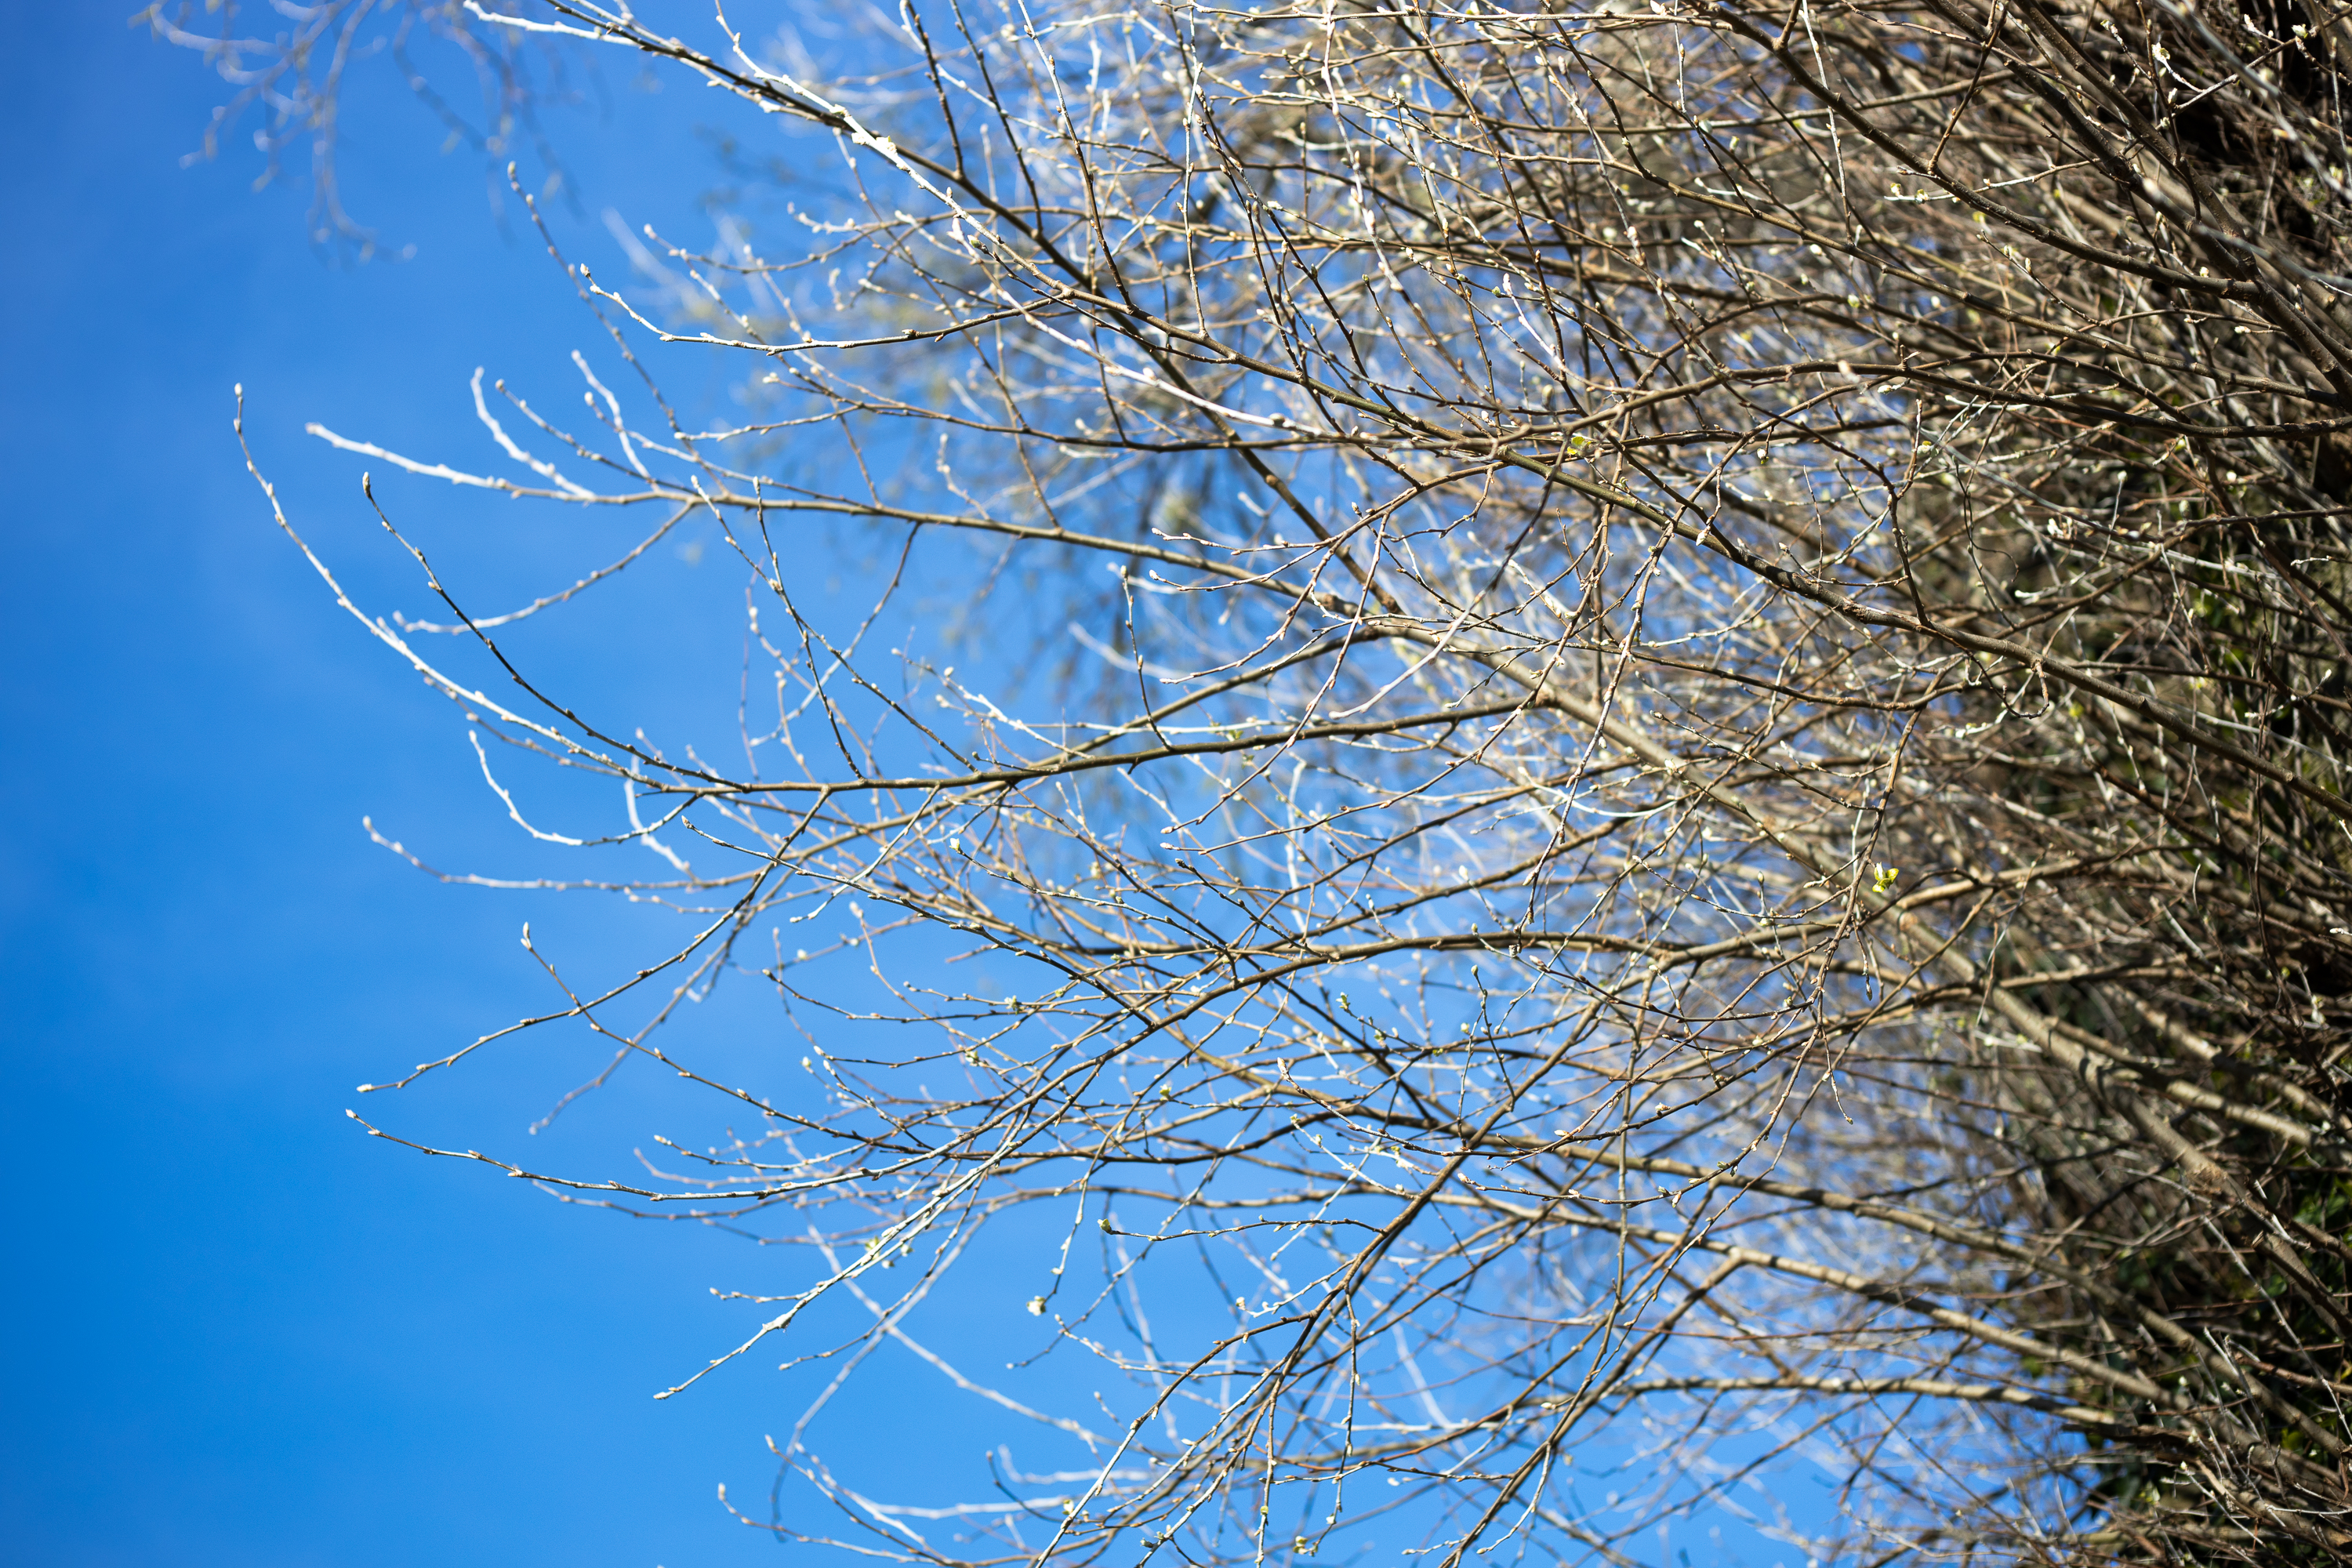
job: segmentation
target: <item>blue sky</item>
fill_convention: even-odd
[[[715,1505],[714,1484],[764,1493],[773,1387],[740,1376],[659,1405],[648,1398],[724,1336],[706,1288],[742,1283],[742,1256],[712,1237],[565,1210],[474,1171],[368,1142],[342,1117],[352,1089],[543,999],[514,932],[527,910],[433,885],[366,842],[362,814],[462,855],[494,842],[460,726],[350,626],[270,523],[229,436],[230,384],[246,383],[257,449],[314,531],[373,590],[396,580],[357,528],[354,466],[300,437],[305,419],[416,445],[476,443],[464,383],[477,363],[553,364],[583,329],[542,255],[493,221],[479,163],[437,153],[438,128],[415,106],[386,96],[358,118],[346,155],[353,205],[413,260],[337,268],[305,245],[298,187],[252,194],[253,157],[181,168],[221,90],[193,58],[123,26],[124,4],[16,7],[6,101],[5,449],[7,769],[0,778],[0,1019],[9,1258],[0,1371],[0,1560],[11,1564],[719,1563],[775,1555]],[[686,106],[632,105],[625,141],[587,112],[562,125],[591,216],[616,192],[671,194],[681,223],[707,163]],[[414,1109],[427,1131],[512,1142],[543,1096],[545,1064],[492,1064]],[[697,574],[673,559],[684,648],[695,652]],[[602,226],[557,208],[557,223],[584,246]],[[665,160],[689,160],[695,179],[651,178]]]
[[[157,45],[105,5],[22,7],[6,98],[5,490],[5,772],[0,772],[1,1149],[11,1193],[0,1395],[0,1564],[702,1564],[774,1560],[776,1548],[717,1506],[714,1486],[761,1499],[773,1471],[760,1440],[796,1409],[775,1377],[746,1365],[663,1404],[649,1398],[731,1342],[745,1316],[709,1290],[760,1286],[758,1257],[718,1235],[563,1208],[485,1171],[372,1143],[343,1115],[354,1094],[548,1000],[517,927],[583,965],[635,952],[632,912],[441,888],[368,842],[362,816],[444,863],[512,873],[544,867],[486,799],[462,723],[346,619],[272,523],[230,437],[231,384],[245,384],[252,443],[300,525],[372,610],[428,611],[424,594],[364,512],[354,461],[301,435],[307,420],[419,455],[488,463],[465,387],[476,366],[568,400],[580,395],[566,356],[598,338],[533,238],[493,216],[484,171],[383,72],[359,79],[343,157],[350,205],[410,259],[337,266],[305,243],[299,184],[254,194],[251,154],[183,168],[222,89],[192,56]],[[733,694],[741,600],[689,531],[647,561],[632,594],[520,639],[624,711],[658,711],[688,731]],[[716,100],[618,79],[554,121],[580,200],[549,208],[563,244],[618,276],[604,206],[695,240],[709,233],[695,198],[720,178],[698,119]],[[631,524],[541,514],[410,478],[379,477],[401,522],[502,605],[610,559]],[[590,1058],[534,1040],[368,1111],[438,1144],[509,1149]],[[976,1453],[981,1428],[886,1358],[827,1458],[919,1470],[933,1452]],[[532,1153],[588,1162],[659,1130],[665,1086],[642,1080],[572,1110]],[[944,1329],[959,1359],[1032,1329],[1017,1305],[1044,1281],[982,1277],[978,1307]],[[671,361],[665,381],[691,407],[725,397],[727,378]],[[756,1044],[776,1025],[736,997],[701,1026]]]

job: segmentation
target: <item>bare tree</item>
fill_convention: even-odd
[[[880,1502],[825,1468],[805,1415],[781,1457],[841,1508],[837,1539],[908,1562],[1300,1557],[1405,1531],[1446,1566],[1498,1551],[1636,1561],[1662,1519],[1746,1516],[1829,1557],[2307,1562],[2351,1557],[2342,1068],[2352,1012],[2347,737],[2352,401],[2343,12],[2294,0],[1525,5],[909,5],[815,62],[795,35],[675,37],[625,10],[554,0],[524,15],[416,5],[501,51],[552,37],[685,74],[799,132],[795,230],[702,254],[647,234],[663,302],[566,267],[633,384],[586,375],[589,426],[481,406],[513,470],[476,473],[316,433],[429,479],[658,518],[626,560],[515,611],[488,615],[449,584],[438,623],[360,622],[507,748],[484,773],[536,837],[657,851],[665,874],[582,881],[679,910],[678,943],[610,984],[562,973],[562,1004],[381,1089],[530,1027],[583,1027],[707,1087],[730,1133],[658,1180],[492,1163],[567,1196],[802,1238],[813,1261],[737,1351],[858,1360],[887,1341],[1078,1447],[1075,1467],[950,1508]],[[749,668],[738,760],[603,722],[500,641],[704,514],[749,573]],[[1039,1207],[1066,1232],[1036,1314],[1123,1390],[1081,1417],[979,1384],[915,1337],[982,1232]],[[728,973],[769,984],[814,1044],[745,1079],[706,1074],[659,1027]],[[738,355],[759,413],[740,429],[688,429],[655,386],[656,342]],[[861,617],[816,609],[811,554],[858,540],[897,563]],[[624,800],[602,831],[540,822],[530,767],[617,780]],[[1837,1525],[1772,1511],[1747,1482],[1800,1458],[1839,1479]],[[972,584],[967,619],[879,652],[918,584]],[[884,1009],[803,983],[808,946],[866,953]],[[1624,1470],[1604,1501],[1574,1478],[1580,1447]],[[846,1297],[865,1325],[844,1344],[808,1331]],[[979,994],[953,959],[974,952],[1016,989]]]

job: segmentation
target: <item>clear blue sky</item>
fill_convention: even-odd
[[[352,205],[411,260],[335,267],[304,243],[299,184],[253,195],[251,154],[182,168],[222,89],[194,58],[123,27],[126,1],[16,8],[5,98],[5,770],[0,770],[0,1148],[9,1194],[0,1363],[0,1564],[705,1566],[778,1558],[715,1503],[719,1482],[758,1510],[774,1470],[760,1440],[797,1408],[771,1371],[750,1365],[659,1405],[648,1396],[728,1344],[744,1319],[709,1288],[759,1288],[761,1257],[720,1236],[558,1207],[520,1184],[368,1141],[342,1115],[355,1093],[548,1000],[515,935],[522,919],[583,963],[618,957],[631,932],[616,914],[438,887],[367,842],[361,816],[453,864],[514,872],[540,866],[485,798],[461,723],[345,619],[271,523],[230,438],[231,384],[245,383],[254,444],[301,523],[373,610],[428,608],[360,506],[356,463],[301,436],[308,419],[419,454],[488,461],[464,389],[475,365],[576,399],[566,355],[598,341],[536,243],[494,221],[479,160],[438,153],[439,128],[383,71],[362,79],[344,156]],[[556,116],[582,205],[552,210],[565,244],[618,277],[603,207],[702,240],[695,199],[719,178],[697,118],[724,105],[625,80],[600,84],[611,110]],[[633,625],[548,628],[539,650],[601,691],[692,724],[669,690],[731,702],[741,600],[686,535],[639,574]],[[402,520],[504,602],[609,559],[625,525],[552,517],[396,477],[381,487]],[[404,1130],[447,1145],[509,1149],[587,1058],[534,1043],[383,1106]],[[979,1450],[982,1426],[886,1357],[828,1439],[830,1459],[903,1473]],[[663,1085],[642,1082],[571,1113],[532,1152],[593,1165],[660,1127]],[[976,1361],[1032,1327],[1018,1305],[1043,1280],[982,1280],[943,1331]],[[670,386],[690,408],[727,390],[671,365]],[[775,1023],[738,1010],[708,1022],[754,1042]]]
[[[437,155],[437,127],[394,92],[359,119],[347,153],[353,203],[414,260],[337,268],[305,246],[299,188],[251,195],[252,156],[181,168],[221,89],[194,58],[123,27],[123,1],[12,7],[5,129],[5,773],[0,773],[1,1152],[9,1193],[0,1374],[0,1562],[8,1564],[702,1564],[775,1559],[776,1549],[719,1510],[714,1483],[765,1496],[761,1432],[780,1419],[772,1380],[738,1376],[660,1405],[649,1400],[731,1330],[706,1288],[745,1283],[744,1255],[713,1237],[562,1209],[511,1184],[364,1140],[342,1116],[352,1089],[544,999],[513,935],[527,909],[435,886],[366,843],[362,814],[467,855],[494,841],[459,725],[350,627],[268,521],[229,437],[230,384],[247,384],[257,448],[314,528],[374,590],[395,580],[357,529],[353,466],[299,436],[306,418],[412,444],[475,449],[464,381],[476,363],[547,371],[586,335],[543,256],[492,222],[479,162]],[[582,114],[563,122],[593,214],[621,195],[667,196],[680,223],[709,167],[684,103],[632,107],[625,140]],[[511,1143],[545,1098],[546,1064],[491,1065],[413,1110],[434,1134]],[[584,247],[602,226],[558,214]],[[379,607],[425,608],[410,586]]]

